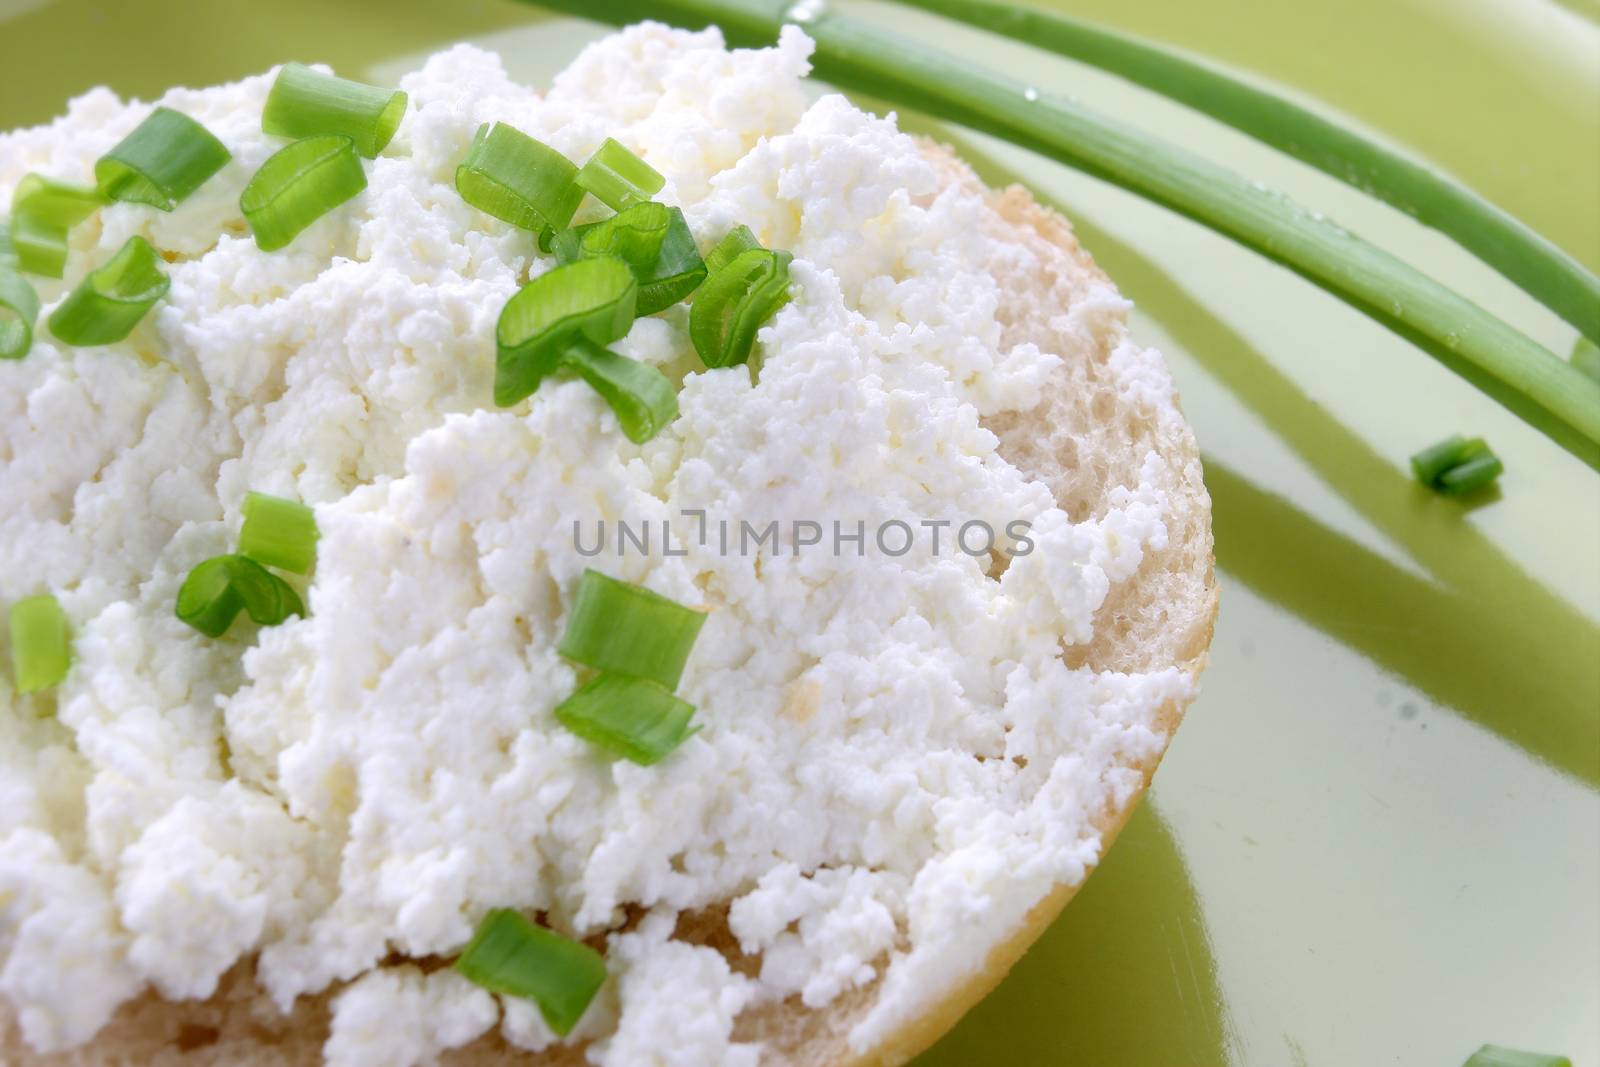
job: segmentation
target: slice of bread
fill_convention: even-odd
[[[1127,325],[1119,312],[1101,317],[1087,341],[1081,332],[1066,334],[1061,313],[1106,280],[1061,216],[1037,204],[1024,189],[988,193],[985,226],[999,244],[1026,247],[1031,257],[997,257],[992,267],[1008,300],[1000,311],[1008,346],[1030,340],[1065,360],[1034,409],[988,421],[1007,460],[1049,485],[1058,503],[1075,521],[1103,515],[1117,486],[1135,485],[1150,453],[1158,455],[1168,493],[1167,544],[1147,551],[1135,576],[1112,589],[1096,620],[1094,640],[1066,650],[1068,663],[1113,671],[1151,671],[1175,666],[1195,677],[1203,669],[1217,607],[1210,514],[1197,447],[1172,392],[1148,385],[1167,381],[1159,354],[1128,347]],[[205,1002],[168,1003],[150,994],[125,1006],[90,1046],[56,1055],[30,1054],[12,1021],[0,1010],[0,1064],[17,1067],[305,1067],[319,1063],[327,1031],[329,995],[302,999],[291,1016],[279,1016],[257,992],[248,966],[228,974],[217,994]],[[792,1067],[899,1065],[929,1046],[994,986],[1072,897],[1078,885],[1060,885],[990,949],[987,964],[951,988],[923,990],[923,1011],[865,1053],[852,1052],[847,1035],[876,1002],[876,985],[845,994],[820,1012],[804,1008],[798,998],[746,1012],[738,1021],[736,1037],[766,1042],[768,1063]],[[585,1063],[581,1047],[559,1047],[538,1055],[515,1050],[493,1034],[442,1056],[440,1062],[458,1067],[521,1064],[561,1067]],[[726,925],[726,909],[715,909],[679,922],[678,937],[722,950],[736,970],[752,973],[756,962],[742,957]],[[980,188],[973,172],[945,147],[924,142],[923,149],[946,183]],[[1094,823],[1108,848],[1138,801],[1138,794],[1097,814]],[[1175,704],[1162,709],[1158,730],[1169,739],[1185,709]],[[1156,764],[1136,766],[1147,784]]]

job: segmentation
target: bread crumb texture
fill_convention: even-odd
[[[531,1059],[612,1067],[820,1062],[868,1054],[950,997],[1058,886],[1076,886],[1102,854],[1102,834],[1140,791],[1195,683],[1212,616],[1209,520],[1197,459],[1161,357],[1126,338],[1126,303],[1078,250],[1065,224],[1017,191],[991,196],[949,157],[804,81],[812,42],[792,26],[771,50],[726,51],[719,36],[640,24],[588,47],[543,95],[508,79],[497,55],[458,45],[401,80],[412,105],[363,193],[274,254],[257,250],[236,207],[243,182],[280,144],[259,130],[270,74],[161,99],[205,124],[234,154],[225,170],[171,214],[115,204],[74,230],[66,280],[39,285],[46,309],[134,233],[168,253],[171,294],[124,343],[77,351],[40,330],[31,356],[0,368],[0,598],[56,592],[74,627],[75,663],[55,692],[20,697],[0,678],[0,1060],[44,1064],[328,1064],[357,1067]],[[761,332],[762,367],[704,371],[686,341],[686,307],[638,321],[618,349],[681,380],[680,419],[644,446],[628,443],[607,406],[582,382],[550,382],[516,408],[493,408],[494,321],[506,297],[552,264],[531,238],[462,203],[452,177],[480,122],[507,121],[579,161],[614,136],[657,168],[705,248],[738,222],[795,256],[793,299]],[[590,565],[710,612],[680,689],[703,729],[657,767],[611,760],[559,727],[551,713],[577,676],[555,650],[580,573]],[[313,503],[321,535],[307,618],[210,641],[173,617],[174,594],[191,566],[235,544],[242,498],[251,488]],[[445,967],[490,907],[517,907],[606,952],[611,977],[574,1034],[558,1040],[529,1003],[492,997]],[[940,551],[863,551],[739,554],[687,535],[685,508],[737,521],[952,522]],[[88,182],[95,161],[151,110],[98,88],[51,125],[0,135],[0,204],[28,171]],[[572,536],[603,521],[672,522],[687,555],[581,556]],[[955,525],[1029,522],[1033,551],[1003,562],[951,548]]]

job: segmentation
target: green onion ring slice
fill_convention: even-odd
[[[652,315],[683,300],[702,284],[708,272],[681,209],[647,201],[630,206],[611,218],[558,233],[553,242],[559,259],[565,262],[602,255],[614,255],[628,263],[638,282],[639,291],[636,303],[636,316]]]
[[[497,362],[493,402],[505,408],[533,394],[545,376],[557,369],[569,342],[581,335],[602,346],[626,335],[635,317],[637,285],[625,262],[604,256],[557,267],[531,281],[508,300],[497,323]]]
[[[133,131],[94,165],[100,194],[108,199],[149,205],[169,212],[227,164],[232,155],[204,126],[188,116],[169,108],[158,107]]]
[[[65,678],[71,662],[70,633],[68,621],[56,598],[48,593],[22,599],[13,604],[9,614],[14,684],[19,695],[36,692],[56,685]]]
[[[367,187],[366,175],[353,141],[345,135],[316,136],[290,144],[267,159],[247,184],[240,198],[240,207],[253,232],[258,248],[269,252],[285,247],[299,234],[325,214],[353,198]]]
[[[1445,471],[1459,462],[1468,445],[1467,439],[1459,435],[1453,435],[1413,455],[1410,460],[1414,475],[1418,481],[1427,486],[1436,486],[1439,478]]]
[[[26,216],[14,216],[11,225],[13,248],[18,270],[43,277],[58,278],[63,277],[68,256],[68,230],[43,220]]]
[[[788,301],[790,254],[782,251],[753,249],[739,254],[708,278],[691,306],[690,336],[696,350],[707,367],[718,368],[744,363],[750,358],[757,332],[773,314]]]
[[[12,195],[10,229],[10,254],[16,258],[17,270],[51,278],[62,278],[67,257],[69,231],[107,202],[96,189],[70,184],[36,174],[27,174],[17,185]]]
[[[558,231],[568,226],[585,193],[575,182],[578,168],[556,150],[504,123],[480,125],[468,153],[456,170],[456,187],[463,200],[474,208],[517,227],[541,234],[548,230]]]
[[[290,62],[281,67],[268,96],[262,117],[262,130],[268,134],[296,139],[340,135],[350,138],[361,157],[374,158],[389,144],[407,108],[408,96],[403,91],[385,89],[322,73],[302,64]]]
[[[578,239],[579,258],[613,255],[625,261],[636,274],[649,269],[659,257],[672,220],[671,209],[662,204],[647,201],[637,203],[604,220],[578,227],[571,231]],[[563,246],[557,244],[558,256]]]
[[[34,325],[38,317],[40,306],[37,294],[31,285],[14,270],[0,262],[0,359],[20,359],[27,355],[31,347]]]
[[[169,288],[170,280],[159,268],[160,256],[144,238],[136,235],[130,238],[106,264],[90,272],[53,312],[48,321],[52,333],[63,342],[80,347],[102,346],[123,340]]]
[[[732,229],[713,249],[705,258],[705,266],[709,272],[715,273],[743,252],[763,247],[749,228],[741,224]]]
[[[266,494],[252,491],[247,494],[242,505],[243,518],[239,538],[239,550],[241,554],[263,564],[300,574],[307,574],[314,564],[318,534],[314,511],[305,504]]]
[[[633,442],[641,444],[653,437],[677,417],[678,409],[676,394],[670,381],[655,367],[621,355],[581,337],[567,349],[562,358],[563,364],[580,375],[612,408],[625,435]]]
[[[215,638],[223,635],[244,606],[242,596],[234,589],[230,556],[218,556],[204,561],[192,569],[180,587],[176,600],[175,613],[178,618],[207,636]]]
[[[670,691],[676,688],[706,615],[647,589],[608,576],[590,568],[582,576],[559,648],[561,655],[601,671],[652,680]]]
[[[20,180],[14,190],[11,207],[13,219],[25,216],[53,226],[69,229],[83,221],[96,210],[106,204],[106,200],[97,189],[59,181],[31,172]]]
[[[305,610],[298,593],[282,579],[268,571],[258,563],[241,555],[222,555],[207,559],[193,568],[179,589],[175,609],[178,618],[209,637],[222,637],[242,610],[260,625],[277,625],[292,615],[305,616]]]
[[[1503,464],[1482,438],[1465,438],[1460,435],[1453,435],[1413,455],[1410,462],[1416,479],[1425,486],[1448,495],[1464,495],[1492,483],[1504,470]]]
[[[612,209],[618,211],[650,199],[664,187],[665,178],[627,148],[612,138],[608,138],[582,167],[575,178],[576,183]]]
[[[473,937],[454,964],[454,969],[473,983],[493,993],[533,1000],[551,1030],[563,1037],[571,1032],[606,979],[605,958],[588,946],[537,925],[511,909],[496,909],[483,916]]]
[[[602,749],[643,766],[654,765],[667,756],[694,732],[689,725],[695,708],[653,680],[602,673],[578,689],[554,710],[555,717],[571,732]]]
[[[1490,485],[1504,472],[1504,466],[1498,456],[1487,450],[1462,461],[1439,476],[1437,487],[1443,493],[1454,496],[1464,496]]]

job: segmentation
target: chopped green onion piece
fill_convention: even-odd
[[[313,509],[305,504],[258,492],[249,492],[242,505],[243,520],[239,538],[239,553],[262,563],[300,574],[308,573],[314,563],[318,533]]]
[[[131,133],[96,163],[95,172],[100,193],[109,199],[150,205],[166,212],[173,209],[230,161],[231,155],[221,142],[197,121],[177,111],[159,106]]]
[[[277,625],[292,615],[305,616],[305,610],[298,593],[282,579],[268,571],[258,563],[241,555],[223,555],[206,560],[192,569],[180,588],[176,604],[177,617],[211,638],[222,636],[242,609],[260,625]]]
[[[325,74],[298,63],[287,63],[281,68],[268,96],[262,117],[262,130],[268,134],[297,139],[334,135],[348,136],[359,154],[371,159],[383,150],[396,132],[408,104],[406,92],[385,89]]]
[[[1410,462],[1416,479],[1423,484],[1431,487],[1437,485],[1439,477],[1447,470],[1459,462],[1462,454],[1469,444],[1461,435],[1453,435],[1412,455]]]
[[[170,280],[159,268],[160,256],[143,237],[134,236],[103,266],[89,273],[51,314],[49,324],[52,333],[63,342],[81,347],[111,344],[125,338],[155,303],[167,292]]]
[[[726,367],[745,362],[750,356],[758,330],[788,299],[790,253],[754,248],[741,253],[708,278],[691,306],[690,339],[707,367]]]
[[[1463,1067],[1572,1067],[1571,1060],[1565,1056],[1524,1052],[1491,1045],[1485,1044],[1467,1060]]]
[[[0,359],[19,359],[26,355],[31,347],[33,330],[39,311],[39,300],[33,287],[10,267],[0,260]]]
[[[549,1027],[561,1037],[571,1032],[606,979],[605,959],[592,948],[537,925],[511,909],[496,909],[484,915],[473,937],[453,966],[456,971],[478,986],[495,993],[534,1000]]]
[[[563,353],[562,364],[576,371],[612,408],[625,435],[635,443],[645,443],[678,415],[676,394],[670,381],[656,368],[621,355],[580,337]]]
[[[584,258],[603,255],[612,255],[622,259],[638,274],[643,269],[648,269],[659,256],[671,222],[671,209],[662,204],[646,201],[637,203],[602,221],[575,228],[572,232],[579,238],[579,255]]]
[[[542,252],[555,254],[559,265],[564,265],[575,262],[584,257],[580,228],[541,231],[539,243]]]
[[[1418,481],[1431,488],[1450,495],[1463,495],[1490,483],[1503,471],[1503,465],[1481,438],[1467,439],[1457,434],[1423,450],[1411,457],[1412,469]]]
[[[1504,470],[1502,462],[1494,453],[1485,453],[1471,458],[1444,472],[1439,478],[1438,489],[1448,495],[1464,495],[1486,486],[1495,481]]]
[[[65,183],[36,174],[27,174],[16,186],[12,199],[12,219],[24,216],[68,230],[81,222],[107,202],[97,189]]]
[[[706,615],[683,606],[659,594],[588,569],[582,576],[559,649],[562,656],[606,672],[651,680],[670,690],[675,689]]]
[[[68,231],[106,203],[97,190],[61,182],[35,174],[28,174],[16,185],[11,206],[10,240],[19,270],[29,273],[56,278],[62,277],[66,263]]]
[[[643,766],[653,765],[672,752],[692,733],[688,725],[695,709],[655,681],[614,674],[601,674],[578,689],[555,709],[554,715],[568,730],[587,741]]]
[[[292,615],[305,615],[304,608],[296,591],[281,578],[273,574],[256,561],[240,555],[228,556],[230,575],[233,587],[242,600],[245,611],[253,621],[261,625],[278,625]]]
[[[558,266],[528,283],[506,303],[497,324],[497,360],[494,400],[499,407],[510,406],[532,394],[546,375],[555,370],[571,339],[581,335],[603,346],[626,335],[635,317],[637,286],[628,266],[616,258],[604,257]]]
[[[68,230],[42,220],[20,216],[13,218],[12,227],[14,254],[19,270],[44,277],[59,278],[63,276],[68,253]]]
[[[514,226],[538,233],[567,227],[585,193],[575,182],[577,168],[559,152],[504,123],[480,125],[465,159],[456,170],[456,187],[463,200],[473,207]]]
[[[18,601],[10,609],[13,674],[17,693],[31,693],[54,686],[64,678],[69,668],[71,655],[69,629],[67,619],[55,597],[49,594],[41,594]]]
[[[13,244],[13,256],[18,270],[43,277],[62,279],[69,252],[69,230],[40,219],[18,216],[12,222]]]
[[[270,156],[248,182],[240,198],[240,209],[249,223],[260,250],[271,251],[287,246],[295,237],[322,216],[365,190],[368,181],[353,141],[345,135],[315,136],[292,144]]]
[[[705,266],[709,272],[715,273],[743,252],[762,247],[759,241],[748,227],[741,224],[728,233],[705,258]]]
[[[576,183],[617,212],[630,206],[651,199],[665,184],[665,178],[615,139],[608,138],[583,166],[576,176]]]
[[[707,269],[700,256],[695,240],[680,208],[670,207],[668,227],[657,258],[647,271],[636,270],[639,286],[638,315],[643,316],[657,313],[683,300],[703,283],[707,275]]]
[[[559,260],[566,262],[603,255],[613,255],[626,261],[640,286],[636,302],[636,316],[651,315],[683,300],[706,279],[706,266],[699,254],[694,238],[680,209],[648,201],[633,205],[608,219],[557,233],[552,242]]]
[[[14,270],[19,269],[15,248],[10,233],[10,227],[4,220],[0,220],[0,269],[7,268]]]
[[[243,599],[233,587],[231,556],[219,556],[204,561],[191,570],[179,590],[175,610],[178,618],[208,636],[215,638],[224,634],[243,607]]]

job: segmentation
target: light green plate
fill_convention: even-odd
[[[1172,1067],[1192,1065],[1458,1065],[1482,1042],[1568,1053],[1580,1067],[1600,1065],[1600,479],[1423,355],[1293,276],[1193,225],[1062,168],[972,140],[962,146],[996,180],[1015,174],[1074,218],[1084,243],[1138,305],[1136,333],[1168,354],[1206,455],[1225,596],[1206,685],[1140,812],[1078,899],[1000,989],[921,1062],[924,1067],[994,1063]],[[1317,101],[1452,172],[1600,269],[1600,37],[1595,0],[1289,0],[1074,0],[1072,11],[1187,47]],[[235,77],[289,59],[328,61],[349,75],[391,79],[452,39],[471,39],[501,48],[514,72],[542,82],[599,29],[502,0],[472,3],[197,0],[0,0],[0,128],[49,119],[73,93],[102,82],[134,95]],[[1574,333],[1440,237],[1238,136],[1103,76],[1019,47],[944,29],[938,39],[1221,159],[1399,252],[1564,355]],[[1471,510],[1415,488],[1404,469],[1410,452],[1454,431],[1484,434],[1507,462],[1501,498]],[[897,26],[929,35],[931,21],[892,14]]]

